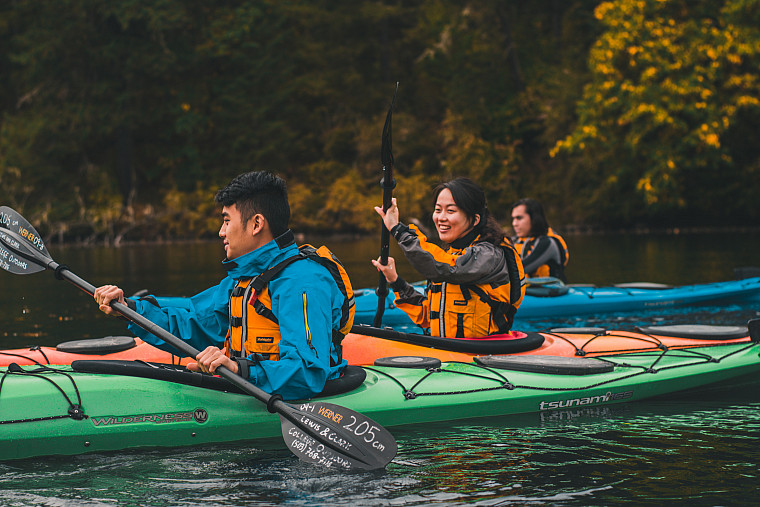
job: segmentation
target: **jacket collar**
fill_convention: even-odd
[[[275,264],[297,253],[298,249],[292,231],[288,230],[280,236],[260,247],[252,251],[240,256],[233,260],[223,260],[223,266],[226,271],[228,276],[235,279],[247,277],[256,276]]]
[[[450,243],[450,247],[455,249],[460,250],[465,248],[471,244],[479,237],[479,233],[474,229],[465,235],[457,239]]]

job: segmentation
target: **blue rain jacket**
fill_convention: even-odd
[[[315,261],[308,259],[292,263],[269,283],[273,313],[278,318],[281,337],[279,345],[280,357],[278,361],[266,360],[250,363],[248,380],[267,392],[280,395],[285,399],[308,399],[322,391],[327,380],[337,378],[347,363],[333,344],[332,331],[340,328],[341,308],[345,298],[327,269]],[[137,312],[187,342],[200,351],[209,346],[223,347],[229,324],[228,307],[231,293],[238,279],[254,277],[283,260],[298,254],[298,247],[293,241],[281,248],[275,240],[232,261],[223,261],[228,274],[219,284],[189,298],[157,298],[160,306],[156,306],[149,298],[134,300]],[[179,353],[172,347],[131,322],[129,330],[145,341],[173,353]],[[303,298],[305,293],[307,302],[306,308],[311,335],[311,347],[307,344]]]

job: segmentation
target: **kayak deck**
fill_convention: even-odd
[[[50,455],[66,455],[147,447],[185,446],[275,438],[280,435],[280,420],[249,395],[217,391],[147,378],[75,372],[69,367],[44,368],[32,366],[0,369],[0,460]],[[759,345],[753,341],[682,349],[673,349],[589,357],[562,358],[574,362],[604,364],[612,370],[581,374],[564,374],[500,369],[473,362],[445,362],[435,369],[366,366],[366,378],[359,388],[348,393],[319,399],[361,412],[387,427],[441,421],[548,411],[634,401],[726,381],[760,371]]]
[[[546,355],[572,357],[593,356],[706,346],[727,343],[750,342],[749,332],[746,326],[712,326],[693,325],[689,326],[648,326],[637,331],[609,330],[602,328],[559,328],[534,334],[544,338],[536,348],[515,352],[508,350],[498,350],[480,353],[508,353],[512,355]],[[489,340],[475,339],[435,339],[412,333],[402,333],[369,327],[365,332],[378,331],[388,333],[389,337],[383,338],[350,332],[343,341],[343,357],[352,365],[372,365],[378,358],[398,356],[431,356],[444,361],[471,361],[476,354],[456,351],[457,342],[473,342],[486,348]],[[434,346],[438,341],[440,345]]]
[[[20,365],[58,365],[71,364],[73,360],[90,359],[138,360],[176,364],[187,364],[188,358],[183,359],[152,346],[138,338],[122,336],[99,338],[62,343],[55,347],[43,346],[35,346],[19,349],[0,350],[0,368],[13,363]]]

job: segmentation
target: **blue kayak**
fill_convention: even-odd
[[[524,299],[515,316],[518,320],[545,319],[583,315],[625,312],[649,312],[684,306],[726,304],[760,299],[760,276],[737,280],[681,286],[644,282],[624,283],[606,287],[584,285],[566,285],[554,278],[531,278]],[[355,289],[356,307],[355,323],[372,325],[377,308],[377,296],[374,288]],[[394,306],[395,295],[391,292],[387,295],[382,325],[394,327],[409,327],[414,325],[407,315]],[[424,291],[424,281],[413,284],[420,292]]]

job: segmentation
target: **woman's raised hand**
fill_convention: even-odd
[[[387,265],[380,264],[380,258],[371,261],[378,271],[382,272],[386,279],[390,283],[394,283],[398,278],[398,276],[395,265],[395,261],[393,257],[388,257],[387,261],[388,261]]]
[[[386,227],[389,231],[399,223],[399,213],[396,198],[392,198],[390,206],[387,211],[383,211],[382,207],[374,207],[375,211],[381,216],[384,223]]]

